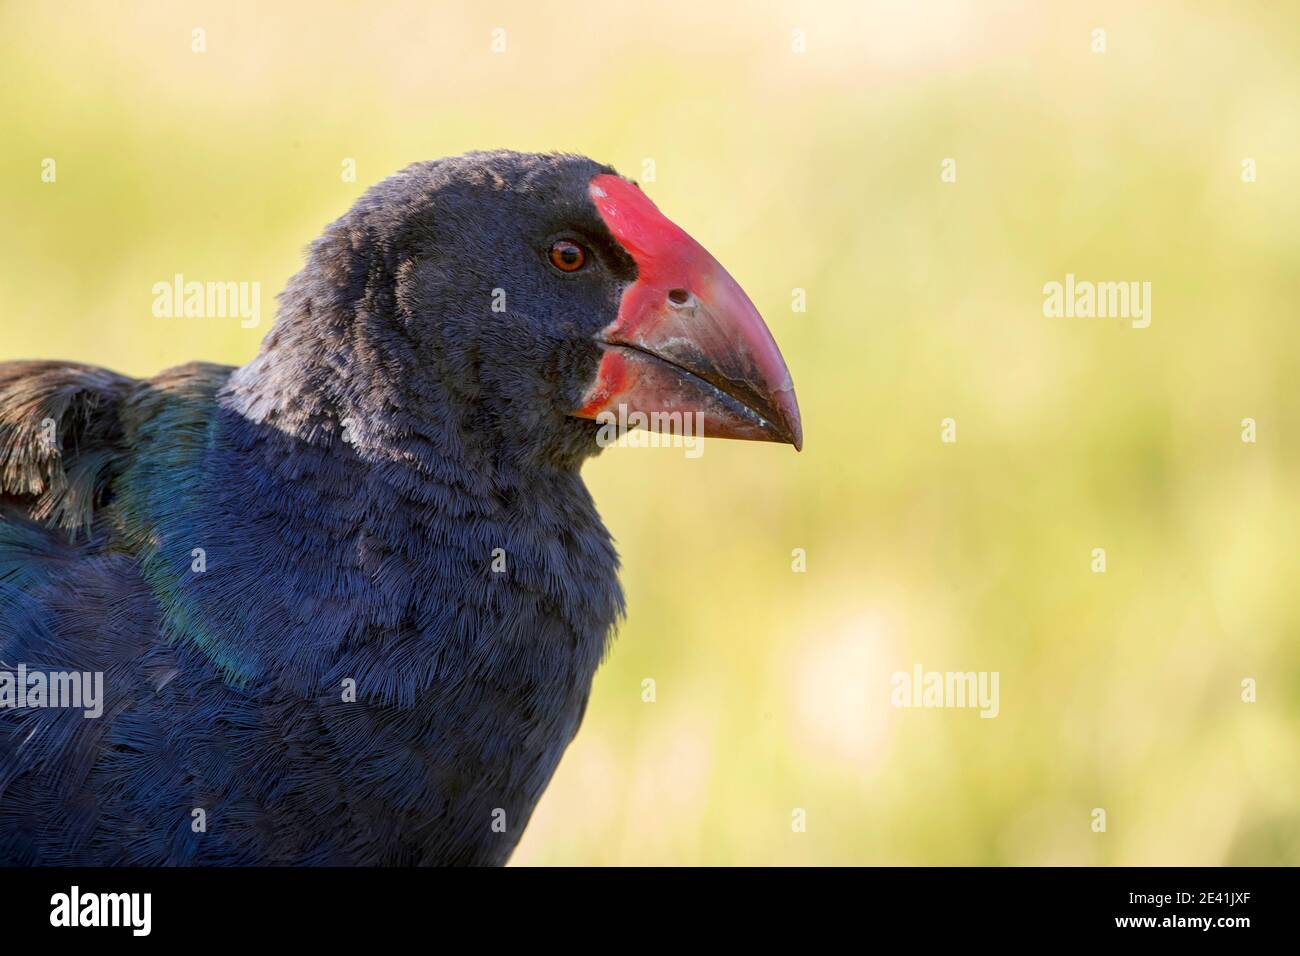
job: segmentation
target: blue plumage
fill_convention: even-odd
[[[483,348],[482,336],[459,330],[493,320],[496,334],[526,321],[545,338],[547,310],[501,320],[463,279],[418,292],[459,302],[440,330],[421,312],[423,342],[408,339],[381,258],[402,269],[399,206],[481,170],[589,177],[589,161],[501,156],[419,167],[377,188],[323,237],[287,293],[261,356],[243,370],[196,363],[141,382],[66,362],[0,365],[0,471],[5,495],[0,523],[0,664],[105,673],[106,709],[98,720],[69,709],[0,709],[0,864],[503,863],[578,724],[621,602],[614,550],[577,471],[586,421],[511,421],[503,397],[479,400],[484,361],[455,353]],[[479,246],[483,282],[511,286],[509,263],[492,274],[492,248]],[[496,376],[509,377],[517,349],[503,342]],[[475,215],[469,204],[437,217],[441,228]],[[44,448],[42,422],[56,421],[56,449]],[[477,230],[460,228],[457,244],[482,243]],[[199,808],[206,814],[206,832],[194,832]],[[538,376],[533,393],[557,386]],[[345,418],[358,435],[343,441]]]

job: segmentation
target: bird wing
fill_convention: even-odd
[[[104,502],[123,452],[122,404],[138,384],[135,380],[104,369],[75,363],[44,361],[0,362],[0,505],[31,520],[73,535],[90,532],[97,508]]]
[[[104,553],[105,534],[95,526],[112,492],[111,483],[126,459],[122,420],[123,403],[138,385],[134,380],[100,368],[67,362],[25,361],[0,363],[0,667],[10,673],[21,665],[52,670],[122,671],[122,663],[144,655],[147,636],[132,632],[128,641],[108,633],[115,602],[141,588],[127,555]],[[74,792],[104,748],[111,722],[83,719],[82,712],[17,706],[9,699],[0,710],[0,862],[35,862],[38,858],[25,843],[43,829],[60,825],[52,813],[59,800]],[[50,779],[68,792],[57,797],[48,792]],[[52,768],[52,776],[27,773],[42,767]]]

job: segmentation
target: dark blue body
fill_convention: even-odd
[[[622,609],[615,551],[579,475],[582,462],[597,451],[595,424],[569,415],[591,384],[601,355],[591,336],[612,321],[636,267],[606,230],[586,191],[593,175],[612,171],[581,157],[492,152],[414,165],[374,187],[313,243],[306,265],[289,283],[259,355],[242,369],[192,364],[141,382],[88,366],[46,361],[0,364],[0,667],[104,673],[104,716],[87,720],[78,709],[0,709],[0,864],[491,864],[506,861],[582,717],[592,680]],[[601,266],[564,276],[545,257],[556,232],[581,235]]]
[[[581,719],[592,678],[620,605],[613,549],[576,471],[531,472],[527,487],[503,479],[486,482],[416,442],[397,456],[359,450],[336,435],[315,445],[242,416],[221,393],[231,369],[191,365],[99,401],[95,414],[117,418],[114,456],[97,478],[104,486],[87,537],[29,519],[35,497],[11,496],[0,530],[0,663],[105,672],[105,714],[97,720],[69,710],[0,710],[0,863],[498,864],[507,858]],[[42,375],[28,372],[13,387],[42,392]],[[195,832],[196,808],[206,814],[206,832]],[[51,372],[45,390],[70,374]],[[355,681],[355,701],[344,700],[348,681]],[[70,417],[88,398],[73,398]]]

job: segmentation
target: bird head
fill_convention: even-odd
[[[800,417],[789,371],[767,327],[745,292],[712,255],[664,215],[637,185],[583,156],[482,152],[414,165],[374,187],[314,245],[310,264],[285,293],[281,321],[306,322],[302,313],[346,314],[348,362],[367,361],[375,373],[406,394],[388,405],[416,415],[423,403],[454,401],[465,410],[459,426],[503,436],[527,448],[562,449],[561,458],[581,458],[595,452],[600,422],[618,415],[652,424],[698,414],[704,436],[802,444]]]

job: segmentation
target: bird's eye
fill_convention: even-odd
[[[554,242],[550,249],[549,255],[551,263],[558,269],[564,272],[574,272],[582,268],[588,255],[582,246],[571,240],[561,239]]]

